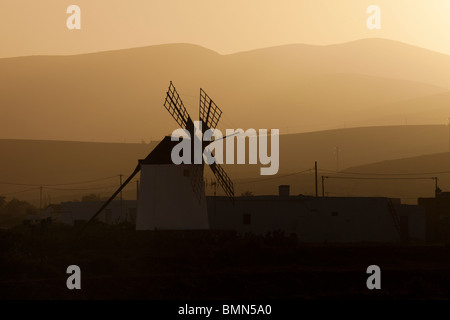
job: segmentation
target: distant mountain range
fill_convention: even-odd
[[[315,131],[336,128],[384,125],[443,123],[449,115],[448,108],[450,100],[450,57],[413,46],[388,40],[368,39],[343,44],[326,46],[292,45],[262,49],[228,55],[222,55],[202,47],[186,44],[174,44],[71,56],[37,56],[0,59],[0,102],[2,113],[0,117],[0,137],[6,139],[32,139],[118,142],[158,140],[175,129],[176,124],[162,105],[169,82],[173,80],[194,120],[198,118],[198,94],[201,86],[225,112],[218,128],[278,128],[283,133]]]

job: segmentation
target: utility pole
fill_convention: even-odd
[[[42,194],[43,188],[44,187],[40,186],[40,200],[39,213],[42,214]]]
[[[139,180],[137,180],[136,183],[136,196],[137,198],[135,199],[139,200]]]
[[[449,135],[448,139],[449,147],[449,153],[450,151],[450,116],[448,119],[448,123]]]
[[[211,186],[214,186],[214,214],[216,214],[216,200],[217,202],[216,196],[217,184],[215,180],[213,179],[211,179]]]
[[[315,196],[318,197],[318,170],[317,161],[315,161]]]
[[[435,197],[439,197],[438,196],[441,191],[438,186],[438,177],[433,177],[433,178],[435,181]]]
[[[211,179],[210,186],[212,187],[213,185],[214,189],[214,197],[216,197],[217,184],[216,183],[215,179]]]
[[[120,193],[120,213],[122,217],[122,215],[123,201],[122,192],[121,190]],[[120,179],[120,186],[122,186],[122,177],[123,175],[121,174],[119,175]]]
[[[336,172],[340,171],[339,170],[339,154],[341,150],[340,147],[337,146],[333,149],[335,150],[336,158]]]
[[[325,190],[324,183],[325,177],[323,176],[321,177],[322,183],[322,197],[325,197]]]

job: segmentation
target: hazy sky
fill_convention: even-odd
[[[70,54],[142,46],[165,43],[194,43],[222,53],[227,53],[290,43],[325,44],[339,43],[369,37],[389,38],[450,54],[450,0],[226,0],[162,0],[158,1],[144,0],[0,0],[0,57],[39,54]],[[82,30],[68,30],[66,26],[67,8],[71,3],[81,7]],[[382,30],[370,30],[366,27],[367,7],[373,4],[380,6]]]

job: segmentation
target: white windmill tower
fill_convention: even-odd
[[[133,172],[118,189],[102,206],[88,222],[85,227],[98,216],[132,179],[141,171],[136,222],[136,230],[151,230],[158,229],[175,230],[198,229],[208,229],[208,221],[203,173],[204,165],[202,156],[201,164],[194,164],[194,155],[193,151],[191,164],[173,164],[171,157],[171,151],[178,141],[172,141],[170,136],[166,136],[145,159],[139,161],[137,166]],[[193,122],[175,88],[171,82],[165,98],[164,106],[176,121],[181,128],[187,130],[191,138],[191,150],[194,150],[195,139],[198,139]],[[219,108],[201,88],[200,90],[199,116],[202,126],[202,134],[209,129],[215,129],[220,119],[222,112]],[[210,167],[219,183],[229,198],[234,199],[234,189],[232,181],[221,166],[214,161]],[[203,150],[212,142],[199,142]]]

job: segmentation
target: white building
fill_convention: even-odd
[[[208,229],[208,218],[203,174],[204,168],[203,164],[174,164],[171,157],[171,152],[178,142],[172,141],[170,136],[166,136],[145,159],[139,161],[141,172],[138,204],[136,226],[136,230],[191,230]]]
[[[174,165],[172,164],[143,164],[141,166],[141,182],[139,191],[138,210],[136,225],[136,230],[152,230],[156,229],[167,230],[191,230],[208,229],[208,219],[206,201],[203,180],[203,165],[187,164]],[[192,177],[197,171],[199,175],[197,178],[200,182],[198,196],[193,192]]]
[[[381,198],[317,197],[293,196],[285,195],[283,196],[265,196],[235,197],[234,204],[226,197],[206,197],[209,229],[218,230],[235,230],[240,233],[252,233],[262,235],[275,231],[282,231],[287,235],[296,234],[299,241],[315,243],[359,243],[363,242],[378,243],[398,242],[407,239],[411,241],[425,242],[425,210],[422,206],[402,205],[389,198]],[[97,217],[100,221],[111,224],[115,224],[125,221],[135,222],[149,217],[148,211],[144,213],[143,217],[136,216],[138,204],[136,200],[124,200],[121,207],[120,200],[115,200]],[[103,203],[99,202],[66,202],[61,204],[60,221],[73,226],[78,221],[82,223],[87,222]],[[157,204],[164,210],[178,210],[169,216],[180,215],[175,221],[186,220],[186,224],[180,225],[179,230],[192,229],[186,227],[192,217],[188,215],[182,216],[183,212],[179,212],[178,207],[171,204],[177,199],[165,199],[161,198]],[[152,201],[157,201],[153,196]]]
[[[360,243],[364,242],[379,243],[399,242],[404,237],[418,241],[425,241],[425,212],[424,208],[417,206],[390,205],[390,199],[386,198],[311,197],[297,196],[254,196],[235,198],[234,206],[227,197],[208,197],[208,212],[211,229],[220,229],[235,230],[241,233],[250,233],[263,235],[275,231],[282,231],[287,235],[296,234],[299,241],[315,243]],[[411,227],[406,229],[403,217],[408,217],[407,222]],[[400,229],[404,233],[400,237]]]

